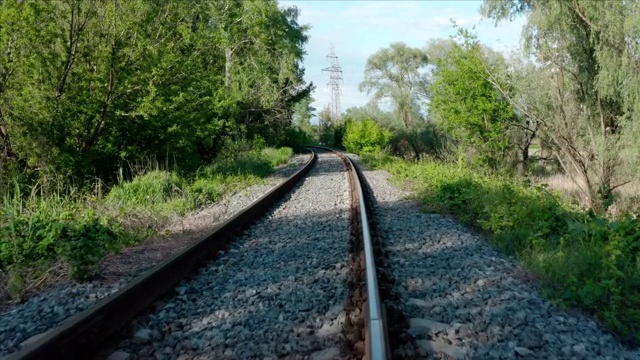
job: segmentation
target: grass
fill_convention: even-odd
[[[532,181],[538,184],[543,184],[551,190],[557,192],[559,196],[577,206],[583,208],[587,208],[586,200],[577,184],[573,181],[569,175],[561,173],[555,173],[542,176],[533,176]],[[626,184],[614,190],[613,194],[614,198],[614,202],[608,210],[609,215],[615,218],[629,214],[640,214],[640,181],[636,180]]]
[[[274,171],[276,166],[286,163],[293,153],[290,148],[263,148],[228,152],[209,165],[186,177],[176,172],[157,169],[139,175],[128,181],[121,179],[104,197],[93,197],[70,189],[47,193],[43,192],[40,187],[34,186],[29,194],[25,194],[18,184],[0,202],[0,277],[5,278],[5,288],[13,298],[19,298],[39,274],[60,261],[68,265],[72,278],[80,281],[89,279],[96,273],[99,261],[106,255],[139,242],[153,234],[157,225],[166,223],[170,218],[180,216],[200,207],[217,201],[226,194],[260,182]]]
[[[432,162],[412,163],[384,156],[364,156],[364,160],[372,167],[387,169],[398,183],[409,184],[427,211],[452,214],[464,223],[486,230],[490,235],[490,241],[505,253],[515,257],[533,274],[541,280],[541,286],[545,295],[561,306],[580,308],[596,317],[607,327],[631,343],[640,344],[640,219],[622,215],[613,220],[582,211],[542,185],[507,177],[486,176],[455,165]]]

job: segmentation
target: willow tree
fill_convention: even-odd
[[[421,71],[428,65],[428,59],[425,53],[417,48],[412,48],[401,42],[396,42],[370,56],[367,61],[363,81],[359,84],[360,91],[365,91],[369,94],[373,93],[373,100],[377,102],[385,98],[391,100],[406,127],[410,127],[412,120],[412,111],[426,95],[426,86],[427,82],[425,73]]]
[[[383,48],[369,57],[366,64],[363,81],[359,85],[360,90],[373,95],[372,102],[377,104],[382,100],[390,101],[404,128],[397,130],[410,145],[416,157],[420,158],[421,148],[417,135],[426,123],[421,115],[421,106],[426,98],[427,85],[428,81],[426,69],[429,63],[427,56],[421,49],[410,47],[400,41],[392,44],[387,48]]]
[[[307,32],[310,26],[298,24],[299,9],[295,7],[278,7],[277,1],[251,1],[226,0],[211,2],[215,40],[224,59],[224,83],[229,96],[238,101],[240,111],[238,118],[241,124],[251,132],[264,132],[273,137],[277,137],[290,124],[293,112],[292,106],[308,96],[314,88],[312,84],[305,84],[302,63],[305,54],[304,45],[308,39]]]
[[[636,145],[639,134],[640,94],[640,6],[637,1],[601,1],[485,0],[481,11],[498,22],[522,14],[527,15],[527,22],[523,33],[526,50],[535,57],[537,65],[536,82],[543,86],[533,88],[520,81],[519,98],[511,97],[512,103],[528,116],[539,123],[543,132],[549,137],[556,157],[580,189],[591,209],[602,213],[612,201],[614,190],[634,177],[638,155]]]

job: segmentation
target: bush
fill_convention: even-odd
[[[373,120],[363,120],[359,121],[347,121],[345,134],[343,139],[343,143],[347,151],[358,154],[372,153],[379,152],[386,146],[391,137],[390,132],[376,124]]]
[[[287,163],[289,159],[293,156],[293,150],[288,147],[283,147],[281,148],[266,148],[262,150],[262,155],[269,163],[271,167],[276,167],[283,164]]]
[[[330,147],[337,148],[343,148],[344,146],[345,124],[336,124],[334,125],[326,124],[318,126],[318,139],[320,144]]]
[[[285,130],[284,139],[281,141],[281,145],[292,148],[296,152],[301,152],[305,151],[307,145],[315,143],[315,141],[310,134],[299,128],[292,127]]]
[[[212,177],[208,178],[198,178],[188,187],[195,207],[199,207],[211,203],[219,201],[226,191],[224,178],[220,177]]]
[[[261,178],[272,173],[274,167],[286,162],[294,152],[289,148],[265,148],[255,143],[230,145],[239,151],[223,153],[212,165],[205,167],[189,178],[185,178],[174,172],[155,170],[127,181],[122,180],[103,198],[85,198],[72,191],[45,194],[39,186],[34,186],[31,194],[25,196],[17,184],[0,203],[0,271],[12,272],[16,275],[10,278],[12,293],[17,297],[21,296],[20,292],[24,287],[20,283],[29,277],[25,272],[36,267],[46,267],[61,259],[70,266],[72,279],[87,280],[95,274],[99,263],[105,255],[138,242],[142,237],[133,226],[125,227],[121,224],[134,213],[144,212],[151,215],[151,220],[147,219],[140,225],[145,228],[155,220],[161,220],[219,200],[224,194],[259,182]],[[146,231],[145,235],[150,235],[153,231]]]
[[[410,181],[421,201],[429,211],[450,213],[465,223],[487,231],[491,234],[490,239],[498,248],[522,261],[525,266],[541,280],[546,295],[561,305],[581,308],[593,314],[609,328],[627,340],[635,342],[640,342],[640,219],[625,217],[616,221],[612,221],[589,212],[581,212],[562,202],[557,195],[549,193],[544,187],[536,186],[507,177],[488,177],[457,166],[432,162],[413,163],[380,157],[362,157],[370,164],[388,169],[398,181]]]
[[[110,245],[115,244],[117,237],[116,233],[110,228],[104,225],[97,219],[92,217],[81,220],[76,220],[66,223],[61,227],[56,244],[56,252],[62,260],[70,264],[71,268],[70,274],[73,279],[82,281],[90,279],[98,270],[98,264],[107,253]]]

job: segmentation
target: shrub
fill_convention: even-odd
[[[310,134],[299,128],[289,128],[285,130],[284,139],[282,139],[281,144],[287,147],[291,147],[294,151],[298,152],[302,152],[305,150],[306,146],[316,142],[315,141]]]
[[[97,217],[89,210],[72,201],[67,197],[51,195],[47,197],[30,197],[23,200],[18,196],[4,199],[0,212],[3,219],[0,223],[0,269],[8,269],[13,266],[23,266],[35,267],[61,259],[71,266],[71,277],[77,280],[86,280],[96,272],[98,263],[110,249],[117,247],[118,236],[112,226]]]
[[[107,253],[110,245],[116,242],[117,238],[116,233],[107,226],[101,224],[99,220],[91,216],[82,220],[76,220],[63,224],[58,235],[58,241],[56,241],[56,253],[59,254],[61,259],[70,264],[71,270],[70,274],[73,279],[82,281],[90,279],[98,270],[98,264]]]
[[[343,143],[347,151],[360,154],[380,152],[386,145],[392,136],[389,131],[376,124],[373,120],[367,120],[355,121],[347,121],[345,134],[343,139]]]
[[[220,177],[213,177],[209,178],[198,178],[188,187],[195,206],[197,207],[218,201],[226,191],[224,183],[224,178]]]
[[[288,147],[284,147],[280,148],[266,148],[262,150],[261,154],[269,163],[271,167],[275,167],[284,164],[292,157],[293,153],[293,149]]]
[[[61,260],[70,266],[72,279],[86,280],[92,277],[98,269],[99,262],[107,254],[136,243],[154,232],[150,229],[141,234],[133,226],[122,226],[132,213],[143,211],[151,216],[140,224],[145,230],[152,221],[166,218],[218,200],[226,193],[259,182],[261,177],[271,174],[274,167],[287,161],[294,152],[289,148],[266,148],[258,140],[251,143],[229,145],[239,151],[222,154],[212,165],[203,168],[187,179],[174,172],[155,170],[115,185],[104,198],[86,198],[70,190],[45,195],[40,186],[33,186],[31,194],[25,196],[17,184],[0,202],[0,270],[10,274],[7,286],[14,297],[20,297],[24,287],[25,279],[32,278],[27,271],[48,267],[54,262]],[[115,207],[117,211],[110,211]]]

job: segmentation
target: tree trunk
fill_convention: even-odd
[[[27,162],[27,161],[20,157],[14,152],[12,147],[10,138],[2,110],[0,108],[0,140],[2,140],[2,145],[4,149],[4,155],[6,159],[11,159],[17,162],[24,171],[32,169]]]
[[[231,66],[233,50],[230,48],[226,48],[225,51],[225,85],[228,89],[229,88],[231,83]]]
[[[527,174],[529,165],[529,146],[527,145],[522,148],[521,149],[521,160],[518,164],[518,173],[520,176],[524,176]]]

